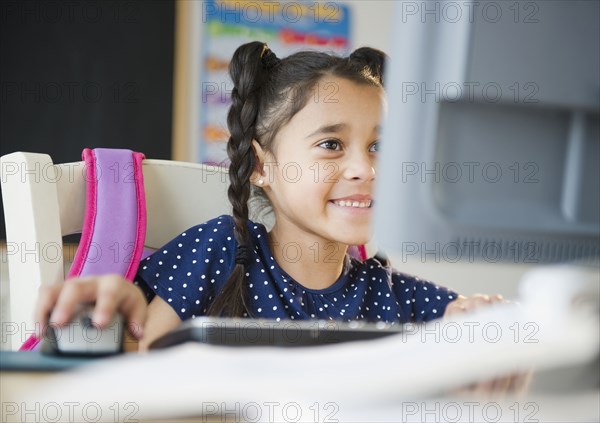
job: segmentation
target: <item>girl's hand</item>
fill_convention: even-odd
[[[467,297],[460,295],[453,301],[447,305],[444,315],[445,318],[449,316],[460,314],[476,310],[490,305],[496,303],[508,303],[508,301],[504,299],[502,295],[498,294],[491,296],[483,294],[474,294],[473,296]]]
[[[508,393],[515,395],[519,395],[526,392],[531,380],[532,372],[512,374],[504,377],[469,385],[454,392],[459,393],[465,393],[481,395],[491,395],[496,396]],[[444,318],[470,312],[493,304],[504,303],[509,303],[499,294],[492,296],[481,294],[476,294],[470,297],[459,296],[458,298],[447,305],[444,315]]]
[[[65,325],[71,321],[75,307],[82,303],[95,303],[92,321],[99,328],[105,328],[110,322],[115,311],[120,312],[127,323],[128,330],[135,338],[140,339],[143,335],[143,329],[146,318],[146,301],[140,289],[119,275],[103,275],[70,280],[57,284],[41,286],[35,312],[36,328],[36,334],[39,339],[45,335],[48,325],[59,326]]]

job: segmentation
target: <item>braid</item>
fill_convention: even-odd
[[[250,254],[255,248],[248,229],[249,213],[248,203],[252,190],[250,179],[259,166],[252,142],[257,139],[263,150],[272,153],[274,138],[279,129],[306,105],[312,90],[321,79],[328,76],[344,78],[356,83],[382,87],[384,67],[386,57],[383,52],[370,48],[358,48],[347,59],[320,52],[302,51],[280,60],[263,42],[250,42],[239,47],[235,52],[229,65],[229,73],[234,85],[231,95],[232,103],[226,118],[230,134],[227,146],[227,153],[230,160],[228,198],[231,203],[234,223],[234,235],[237,246],[233,271],[208,310],[208,315],[239,317],[250,313],[246,299],[246,269],[250,264]],[[259,196],[267,197],[263,190],[258,189],[254,192]]]
[[[228,156],[230,160],[228,197],[231,203],[234,222],[234,234],[238,247],[234,269],[228,280],[208,311],[209,315],[241,316],[249,310],[246,305],[245,274],[245,267],[248,263],[248,254],[253,248],[247,225],[249,214],[248,202],[251,190],[250,178],[256,166],[256,159],[252,143],[255,136],[255,130],[258,113],[258,97],[265,73],[261,60],[265,44],[258,42],[244,45],[237,49],[230,64],[229,70],[234,86],[231,94],[232,104],[228,113],[227,120],[230,136],[227,146]]]

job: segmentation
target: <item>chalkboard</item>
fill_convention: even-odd
[[[48,153],[56,163],[81,160],[81,149],[100,147],[127,148],[145,153],[148,158],[171,159],[171,136],[175,6],[173,1],[106,1],[73,2],[39,1],[0,1],[0,155],[21,151]],[[0,238],[5,239],[4,217],[2,212]]]

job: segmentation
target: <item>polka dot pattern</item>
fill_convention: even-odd
[[[281,319],[319,319],[384,321],[390,323],[402,323],[412,321],[428,321],[442,316],[447,304],[456,298],[457,293],[418,278],[384,267],[375,257],[362,262],[347,256],[343,274],[334,284],[325,289],[316,290],[307,288],[287,274],[274,259],[268,245],[268,236],[264,226],[249,221],[248,227],[255,243],[251,263],[247,269],[246,288],[251,315],[258,318]],[[229,216],[224,215],[187,230],[142,262],[134,281],[146,295],[148,302],[156,295],[164,299],[183,320],[206,314],[210,305],[225,283],[234,266],[235,239],[233,235],[234,220]]]

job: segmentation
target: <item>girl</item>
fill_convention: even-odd
[[[43,288],[37,309],[38,327],[45,328],[51,311],[50,321],[58,326],[67,323],[75,305],[80,302],[95,302],[94,322],[102,328],[117,309],[124,315],[134,336],[139,339],[141,349],[185,319],[203,315],[216,315],[277,319],[361,319],[390,322],[425,321],[501,299],[482,296],[467,299],[450,290],[388,268],[374,258],[361,262],[346,255],[348,246],[367,243],[370,237],[379,125],[385,105],[383,85],[384,53],[371,48],[360,48],[345,59],[316,52],[301,52],[280,60],[264,43],[252,42],[239,47],[233,57],[229,69],[234,86],[228,124],[231,135],[227,147],[231,164],[228,196],[233,207],[233,216],[222,216],[187,230],[141,263],[134,285],[112,274]],[[269,203],[274,215],[274,226],[269,232],[261,225],[249,220],[248,199],[256,196]]]

